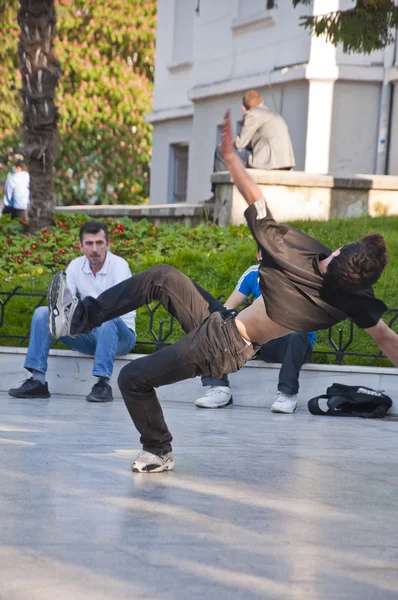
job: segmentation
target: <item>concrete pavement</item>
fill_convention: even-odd
[[[166,402],[165,415],[174,436],[175,472],[147,475],[130,473],[130,464],[139,448],[139,440],[120,398],[107,405],[90,404],[80,397],[56,395],[48,400],[19,400],[0,393],[0,532],[1,600],[137,599],[215,599],[376,600],[396,599],[398,591],[398,534],[397,511],[398,473],[396,466],[398,446],[398,421],[313,417],[303,408],[295,415],[273,415],[268,409],[237,407],[214,411],[196,409],[190,404]]]

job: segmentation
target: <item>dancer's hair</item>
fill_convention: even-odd
[[[99,231],[104,231],[106,241],[109,242],[109,237],[107,225],[105,223],[96,221],[87,221],[80,229],[79,236],[80,238],[80,242],[83,242],[83,237],[85,233],[90,234],[95,234],[101,232]]]
[[[328,265],[324,278],[327,285],[342,289],[354,288],[359,289],[364,289],[374,284],[380,277],[387,263],[387,253],[385,241],[382,235],[375,233],[366,236],[357,242],[349,244],[341,248],[339,255],[335,256]]]

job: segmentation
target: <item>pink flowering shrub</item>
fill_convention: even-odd
[[[58,24],[55,50],[63,69],[56,99],[60,114],[59,129],[61,137],[61,154],[56,164],[55,177],[56,191],[61,204],[70,204],[86,201],[88,196],[96,196],[101,203],[122,203],[137,204],[145,202],[148,196],[149,172],[148,167],[151,151],[151,127],[144,119],[146,113],[150,112],[152,100],[154,53],[156,18],[156,0],[132,0],[124,3],[117,0],[65,0],[57,5]],[[20,76],[18,71],[17,46],[19,30],[16,18],[19,2],[12,0],[0,16],[2,34],[0,72],[0,177],[4,177],[9,170],[19,143],[19,127],[21,120],[19,101]]]

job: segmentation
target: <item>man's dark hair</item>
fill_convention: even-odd
[[[108,243],[109,239],[108,229],[105,223],[101,222],[93,221],[88,221],[81,227],[79,232],[80,242],[83,242],[83,237],[85,233],[90,234],[95,234],[101,232],[99,231],[104,231],[106,240]]]
[[[263,102],[263,101],[259,93],[255,90],[249,90],[244,94],[243,99],[243,105],[247,111],[253,108],[254,108]]]
[[[28,169],[28,164],[26,160],[22,158],[23,159],[17,159],[14,164],[14,167],[16,167],[20,168],[25,171],[29,170]]]
[[[366,288],[374,284],[380,277],[387,263],[387,253],[385,241],[382,235],[375,233],[366,236],[357,242],[349,244],[341,248],[339,255],[333,258],[327,267],[324,279],[327,285],[342,289],[347,289],[351,288],[360,289]]]

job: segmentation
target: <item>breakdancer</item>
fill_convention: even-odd
[[[333,251],[309,236],[289,226],[276,223],[259,188],[252,180],[234,151],[230,116],[228,110],[223,123],[222,150],[226,163],[235,183],[248,204],[245,215],[252,233],[262,251],[262,261],[259,268],[261,296],[250,306],[239,313],[225,309],[207,292],[182,273],[168,265],[158,265],[136,275],[102,293],[97,299],[86,297],[82,302],[74,299],[67,287],[65,278],[61,272],[55,276],[49,290],[49,329],[55,337],[85,333],[108,321],[153,301],[159,301],[180,323],[186,336],[170,346],[150,355],[132,361],[121,370],[118,383],[129,413],[140,435],[143,448],[132,465],[134,472],[158,472],[173,469],[174,461],[171,445],[172,437],[167,426],[154,388],[201,375],[217,378],[238,370],[255,355],[256,346],[293,332],[307,332],[329,327],[349,317],[372,337],[387,357],[398,367],[398,336],[380,319],[387,306],[375,296],[371,286],[379,279],[387,262],[385,241],[381,235],[373,234]]]

